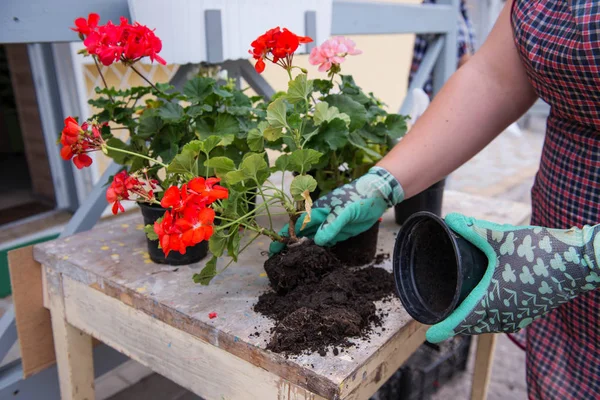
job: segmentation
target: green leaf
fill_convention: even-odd
[[[209,249],[212,254],[216,257],[220,257],[223,253],[227,244],[228,237],[224,235],[221,231],[215,231],[210,238],[209,243]]]
[[[188,149],[184,149],[178,154],[174,158],[168,166],[167,170],[169,173],[190,174],[194,176],[198,176],[198,170],[196,160],[197,153],[194,152]]]
[[[178,122],[182,120],[184,115],[184,109],[179,104],[175,103],[167,103],[159,108],[159,116],[163,119],[169,122]]]
[[[142,138],[147,139],[156,134],[158,134],[164,125],[163,120],[158,116],[153,113],[146,112],[139,118],[139,126],[137,132],[138,136]]]
[[[221,89],[215,86],[213,89],[213,91],[216,95],[220,97],[225,98],[233,97],[233,94],[230,92],[226,90]]]
[[[150,224],[146,225],[145,224],[144,231],[148,239],[152,241],[158,240],[159,238],[155,231],[154,230],[154,226]]]
[[[351,121],[349,115],[342,113],[340,113],[337,107],[331,107],[325,102],[320,102],[315,106],[314,121],[316,125],[320,125],[324,122],[328,122],[336,118],[340,119],[349,125]]]
[[[238,226],[235,225],[231,227],[230,233],[232,233],[229,239],[227,248],[229,257],[233,258],[234,262],[237,262],[238,258],[240,241],[241,239],[240,232]]]
[[[233,115],[224,113],[220,113],[217,117],[215,123],[213,132],[219,135],[237,135],[240,130],[240,126],[238,121]]]
[[[322,153],[312,149],[301,149],[293,151],[289,158],[289,162],[292,167],[299,172],[302,173],[309,171],[313,164],[317,164],[322,155]]]
[[[316,189],[317,185],[317,181],[313,177],[309,175],[299,175],[294,178],[291,183],[290,188],[290,192],[293,196],[294,200],[299,201],[303,200],[302,193],[306,191],[312,192]]]
[[[355,132],[351,132],[348,138],[350,143],[354,146],[360,149],[366,153],[368,155],[373,158],[377,160],[381,159],[382,157],[380,154],[373,150],[369,148],[368,149],[366,142]]]
[[[319,135],[329,146],[333,150],[337,150],[344,147],[348,142],[348,128],[346,122],[336,117],[329,122],[325,122],[321,127]]]
[[[213,79],[205,77],[195,77],[187,82],[184,86],[183,89],[184,94],[194,103],[200,103],[204,101],[213,91],[212,89],[216,82]]]
[[[224,183],[226,183],[229,185],[233,185],[237,184],[246,180],[247,178],[246,174],[243,171],[239,170],[234,170],[236,171],[231,171],[226,174],[224,178]]]
[[[298,130],[301,128],[303,121],[303,117],[299,114],[301,113],[292,113],[287,120],[289,128],[292,129]]]
[[[301,101],[306,100],[313,90],[313,80],[308,80],[306,74],[300,74],[292,81],[288,82],[288,90],[286,98],[290,103],[294,104]]]
[[[218,176],[226,175],[228,172],[235,171],[235,165],[233,161],[229,158],[220,156],[221,157],[214,157],[209,159],[204,162],[204,166],[215,169]]]
[[[325,97],[325,101],[331,106],[336,107],[340,112],[344,113],[350,117],[350,123],[349,128],[351,132],[364,126],[367,121],[367,112],[364,106],[345,95],[336,94]]]
[[[386,144],[386,138],[388,131],[386,127],[383,123],[379,123],[374,127],[370,127],[372,126],[367,125],[361,129],[355,132],[360,135],[363,139],[367,140],[372,143],[377,144]]]
[[[310,132],[304,133],[302,136],[303,139],[307,142],[311,140],[311,139],[319,133],[319,128],[317,128]]]
[[[251,151],[260,152],[264,150],[264,137],[260,130],[256,128],[249,130],[247,137],[247,142],[249,147]]]
[[[205,267],[201,271],[199,274],[194,274],[193,279],[195,283],[199,283],[203,285],[208,285],[213,278],[217,275],[217,270],[216,265],[217,261],[217,257],[213,256],[207,263]]]
[[[240,165],[240,170],[244,173],[246,177],[251,179],[255,181],[258,185],[262,185],[269,175],[270,170],[268,165],[265,159],[263,154],[253,153],[246,156]]]
[[[290,156],[287,154],[281,154],[277,159],[275,162],[275,166],[276,170],[282,171],[284,172],[289,170],[290,160],[289,161]]]
[[[172,142],[168,148],[161,151],[159,153],[160,158],[163,160],[163,163],[170,163],[177,155],[179,151],[179,147],[177,143]]]
[[[205,153],[209,153],[215,148],[221,144],[223,140],[223,138],[215,135],[211,135],[205,139],[201,142],[201,150]]]
[[[203,105],[197,105],[191,106],[186,110],[186,114],[193,118],[196,118],[202,115],[206,112],[210,112],[212,111],[212,107],[211,106],[206,104],[201,104]]]
[[[407,132],[407,128],[406,117],[396,114],[391,114],[386,117],[385,124],[388,130],[388,136],[394,139],[398,139],[404,136]]]
[[[263,135],[266,140],[271,142],[275,141],[279,139],[283,136],[283,131],[281,127],[277,128],[272,127],[268,125],[263,132]]]
[[[200,153],[202,151],[203,147],[203,141],[201,140],[191,140],[183,146],[182,150],[185,150],[190,151],[196,154]]]
[[[313,79],[313,84],[314,90],[320,92],[321,94],[326,95],[333,89],[333,84],[330,80],[320,79],[315,79],[314,81]]]
[[[125,164],[129,156],[123,153],[111,150],[108,150],[108,157],[112,158],[116,163],[121,165]],[[121,140],[114,137],[107,140],[106,144],[111,147],[121,149],[128,149],[128,145]]]
[[[272,102],[267,108],[267,121],[271,127],[276,128],[283,128],[287,125],[286,121],[286,117],[287,107],[285,102],[283,98],[279,98]]]

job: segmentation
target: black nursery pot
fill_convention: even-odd
[[[358,235],[344,241],[340,242],[333,246],[330,250],[344,265],[352,267],[365,265],[371,263],[375,257],[377,250],[378,237],[380,222],[378,221],[368,230]]]
[[[397,236],[393,256],[393,271],[398,295],[407,312],[417,321],[430,325],[435,324],[445,319],[455,310],[482,279],[489,263],[485,254],[465,239],[453,232],[440,217],[428,212],[420,212],[413,215],[404,223]]]
[[[158,247],[159,243],[157,240],[152,241],[146,238],[150,258],[154,263],[173,265],[185,265],[195,263],[206,257],[208,250],[208,241],[203,241],[194,246],[186,248],[186,253],[182,255],[177,251],[171,251],[167,257],[165,257],[163,251]],[[164,215],[165,209],[158,206],[152,206],[140,203],[139,206],[140,206],[144,221],[144,225],[152,224]]]
[[[426,211],[434,214],[440,216],[442,210],[443,196],[445,185],[445,178],[415,196],[400,203],[394,207],[395,217],[396,222],[401,225],[412,215],[418,212],[422,212]]]

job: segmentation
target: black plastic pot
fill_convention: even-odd
[[[445,178],[415,196],[402,202],[394,207],[396,222],[401,225],[412,215],[418,212],[426,211],[434,214],[440,216],[442,210],[443,196],[445,185]]]
[[[158,247],[159,243],[157,240],[152,241],[146,238],[150,258],[154,263],[173,265],[185,265],[195,263],[203,259],[208,254],[208,242],[205,241],[201,242],[194,246],[186,248],[186,254],[181,254],[177,251],[171,251],[167,257],[165,257],[163,251]],[[152,224],[164,215],[165,209],[158,206],[152,206],[140,203],[139,205],[141,209],[144,221],[144,225]]]
[[[404,307],[413,318],[422,323],[431,325],[442,321],[452,313],[482,279],[488,264],[486,255],[465,239],[453,232],[440,217],[428,212],[420,212],[413,215],[405,222],[397,235],[393,258],[393,269],[397,292]]]
[[[345,265],[350,267],[361,266],[371,263],[374,259],[376,255],[380,222],[378,221],[368,230],[360,234],[338,243],[330,249],[335,256]]]

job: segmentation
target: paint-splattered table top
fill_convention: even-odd
[[[241,254],[239,261],[214,279],[210,286],[201,286],[192,282],[192,275],[202,269],[206,260],[194,265],[175,267],[155,264],[150,261],[147,251],[141,216],[136,214],[118,218],[93,230],[70,237],[38,245],[34,248],[34,257],[42,264],[175,327],[325,398],[366,398],[380,386],[424,339],[424,327],[411,319],[397,300],[377,305],[389,314],[382,326],[376,329],[369,339],[356,339],[357,346],[337,355],[330,352],[325,358],[317,354],[303,355],[289,359],[264,350],[272,324],[270,320],[254,312],[253,307],[259,295],[268,289],[268,280],[263,269],[268,240],[258,241]],[[497,222],[523,223],[529,215],[528,207],[521,204],[487,199],[446,191],[444,212],[456,211]],[[392,253],[398,227],[393,220],[393,212],[385,214],[380,230],[379,245],[380,252]],[[386,260],[380,267],[391,270],[391,260]],[[210,313],[217,313],[217,318],[209,318]]]

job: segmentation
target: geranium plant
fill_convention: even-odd
[[[137,63],[144,58],[163,64],[167,62],[158,55],[162,47],[160,39],[148,28],[138,23],[131,24],[123,17],[118,26],[109,21],[103,25],[99,25],[100,17],[92,12],[87,19],[78,18],[73,29],[78,33],[86,48],[80,53],[93,59],[104,84],[103,88],[96,88],[97,97],[88,102],[99,111],[90,119],[98,125],[105,144],[106,154],[116,162],[135,172],[146,167],[146,174],[157,182],[164,191],[171,183],[159,176],[160,164],[151,164],[148,158],[160,160],[164,164],[170,164],[186,143],[213,135],[221,136],[224,144],[219,150],[222,155],[226,155],[239,164],[244,153],[248,152],[247,135],[265,116],[262,98],[248,96],[236,88],[232,79],[221,85],[215,78],[207,76],[197,76],[188,81],[180,93],[168,84],[152,83],[137,67]],[[149,86],[137,86],[124,90],[109,87],[98,64],[109,65],[119,61],[147,82]],[[82,160],[88,165],[92,160],[86,154],[74,159],[78,167],[83,167]],[[128,135],[127,143],[118,137],[124,132]],[[176,172],[178,166],[174,165],[170,168]]]
[[[242,251],[261,235],[289,245],[303,241],[294,228],[299,217],[305,212],[304,224],[310,222],[311,194],[319,187],[328,190],[355,177],[372,165],[405,130],[405,118],[394,114],[387,114],[378,100],[362,91],[349,76],[339,75],[345,56],[360,54],[352,41],[337,37],[312,50],[309,61],[328,73],[328,79],[309,79],[307,71],[294,65],[294,55],[301,44],[312,42],[311,38],[298,36],[286,29],[273,28],[252,42],[250,53],[256,61],[256,70],[262,73],[268,61],[285,69],[290,79],[287,92],[277,93],[265,109],[231,86],[219,86],[208,77],[197,77],[187,83],[181,95],[164,84],[122,91],[106,88],[97,90],[103,96],[92,102],[102,110],[89,121],[80,124],[72,117],[67,118],[61,136],[63,159],[72,159],[78,168],[89,166],[92,161],[87,152],[102,151],[127,167],[113,178],[106,195],[114,213],[124,211],[121,201],[130,200],[159,205],[165,209],[164,216],[145,230],[150,239],[158,240],[165,255],[172,251],[184,254],[188,247],[208,240],[212,258],[193,280],[207,285],[217,273],[217,260],[226,253],[231,259],[221,271],[234,262]],[[122,20],[120,25],[98,25],[99,18],[92,13],[87,20],[77,19],[75,29],[85,41],[85,54],[104,64],[119,61],[135,70],[134,64],[145,56],[160,63],[160,41],[147,27]],[[290,221],[288,233],[278,234],[273,224],[273,216],[285,214]],[[130,142],[126,143],[114,137],[109,121],[130,132]],[[279,156],[270,164],[265,151],[269,147],[280,151]],[[282,172],[282,184],[273,184],[271,177],[274,172]],[[140,109],[135,105],[143,96],[152,96]],[[288,191],[284,180],[292,176]],[[267,223],[260,223],[257,217],[266,217]],[[334,84],[338,78],[339,90],[334,91]],[[252,235],[245,242],[241,241],[243,235]]]

